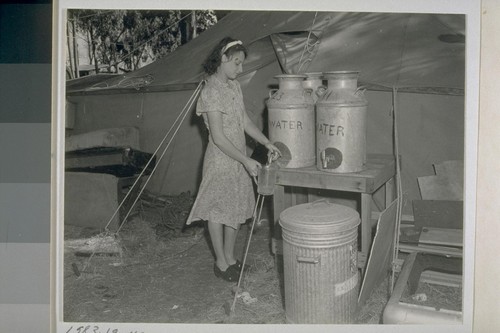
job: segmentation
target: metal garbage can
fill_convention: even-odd
[[[359,213],[349,207],[332,203],[323,199],[314,202],[293,206],[284,210],[280,215],[280,224],[282,228],[283,246],[285,304],[286,322],[300,324],[345,324],[352,323],[356,312],[359,283],[357,264],[357,228],[360,222]]]

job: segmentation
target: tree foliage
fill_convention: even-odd
[[[100,65],[105,65],[108,71],[132,71],[146,64],[165,56],[200,33],[208,29],[218,21],[214,12],[209,10],[199,11],[159,10],[70,10],[68,15],[74,26],[77,33],[83,38],[91,64],[95,65],[96,73],[100,71]]]

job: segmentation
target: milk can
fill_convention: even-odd
[[[306,78],[303,82],[303,87],[306,89],[312,89],[312,96],[315,103],[321,95],[325,92],[326,88],[327,87],[323,85],[323,73],[321,72],[313,72],[309,73],[305,73],[306,77]]]
[[[312,90],[303,88],[302,83],[306,77],[306,75],[284,74],[276,76],[279,83],[279,90],[270,90],[270,97],[267,102],[269,139],[281,150],[282,156],[278,162],[282,163],[279,167],[298,168],[314,165],[316,160],[315,153],[315,135],[314,131],[315,125],[314,101],[312,95]]]
[[[318,100],[316,104],[316,165],[319,170],[334,173],[341,173],[358,172],[364,169],[366,161],[366,123],[367,101],[364,95],[364,91],[357,87],[359,72],[355,71],[337,71],[335,72],[325,72],[324,76],[327,81],[327,90]]]
[[[352,323],[356,314],[359,280],[357,265],[357,228],[360,222],[359,214],[352,208],[337,204],[333,204],[323,199],[310,203],[297,205],[286,209],[280,214],[279,222],[282,228],[284,272],[285,308],[287,323],[308,324],[345,324]]]

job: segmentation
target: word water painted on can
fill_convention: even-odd
[[[330,124],[326,123],[318,123],[316,129],[317,127],[317,131],[318,135],[333,136],[338,136],[345,137],[346,135],[345,131],[345,127],[341,125]]]
[[[287,120],[281,119],[283,120],[270,120],[270,124],[272,128],[276,129],[289,130],[304,130],[302,121],[298,120]]]

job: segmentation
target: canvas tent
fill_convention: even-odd
[[[433,174],[433,164],[448,160],[463,160],[464,150],[465,16],[459,15],[381,13],[246,11],[233,11],[214,26],[166,57],[129,74],[90,80],[79,79],[68,81],[66,87],[67,100],[74,108],[75,123],[67,130],[68,136],[102,129],[133,125],[139,129],[141,150],[153,153],[203,77],[201,63],[219,40],[228,35],[242,40],[249,50],[249,56],[244,65],[244,72],[238,79],[242,86],[245,105],[250,116],[260,128],[266,129],[266,102],[270,89],[277,86],[275,75],[283,73],[300,73],[342,70],[360,70],[360,84],[367,88],[366,95],[369,104],[367,118],[367,153],[393,154],[393,92],[397,89],[395,100],[398,106],[399,153],[402,158],[402,173],[403,191],[407,202],[420,198],[417,177]],[[203,153],[206,142],[206,134],[202,122],[192,110],[151,179],[147,189],[161,194],[176,194],[186,191],[196,192],[200,180]],[[411,210],[411,205],[406,205],[405,210]]]

